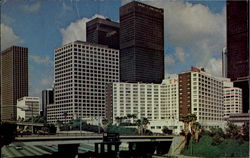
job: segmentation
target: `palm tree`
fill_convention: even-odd
[[[143,132],[144,134],[147,128],[147,125],[150,124],[149,120],[146,118],[142,118],[142,124],[143,128]]]
[[[108,119],[104,118],[103,120],[102,118],[102,127],[105,133],[106,132],[107,132],[108,125],[109,123]]]
[[[138,128],[138,134],[141,135],[142,123],[141,119],[138,119],[136,122],[136,124]]]
[[[201,129],[201,124],[199,122],[195,122],[194,124],[193,122],[193,126],[192,131],[194,135],[195,142],[198,143],[199,139],[199,134],[200,134],[202,130]]]
[[[134,119],[138,118],[137,117],[137,115],[135,114],[131,114],[132,122],[133,123],[134,123]]]
[[[130,121],[131,123],[132,114],[127,114],[127,117]]]
[[[121,123],[123,118],[118,116],[114,118],[116,119],[115,120],[120,124]]]
[[[189,143],[190,137],[190,136],[192,133],[192,128],[193,124],[196,120],[197,118],[195,114],[184,114],[180,115],[180,116],[179,120],[184,123],[184,131],[186,143]]]

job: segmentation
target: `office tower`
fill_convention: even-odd
[[[16,113],[17,113],[16,109],[17,99],[22,98],[20,97],[28,96],[28,48],[16,46],[13,46],[1,52],[1,107],[1,119],[4,120],[15,120],[17,116]]]
[[[239,1],[230,1],[228,0],[227,3],[227,64],[229,65],[227,71],[227,77],[231,79],[234,83],[235,86],[240,88],[242,89],[243,97],[243,112],[248,112],[249,108],[249,52],[249,1],[245,0]]]
[[[55,73],[54,96],[54,104],[47,107],[47,118],[48,122],[54,123],[58,120],[63,121],[68,121],[72,119],[79,118],[94,118],[105,117],[105,87],[107,83],[115,82],[119,82],[119,50],[108,48],[108,46],[101,45],[79,41],[76,41],[65,45],[55,50]]]
[[[39,97],[22,97],[17,100],[17,120],[26,120],[32,118],[32,116],[34,117],[39,116],[39,106],[40,102],[39,101]]]
[[[49,104],[53,104],[54,102],[54,93],[53,89],[45,89],[47,90],[43,90],[42,93],[42,113],[45,118],[47,118],[47,105]]]
[[[120,27],[118,22],[114,22],[109,19],[106,19],[96,18],[92,20],[88,22],[87,22],[86,26],[87,34],[87,42],[105,45],[108,45],[109,48],[119,49],[119,31]]]
[[[164,14],[164,10],[138,2],[134,1],[125,5],[120,8],[120,78],[121,82],[134,82],[157,83],[161,83],[164,77]]]
[[[127,116],[129,114],[135,114],[139,118],[147,117],[150,121],[155,120],[178,120],[178,109],[179,111],[178,104],[178,78],[173,78],[171,79],[167,79],[163,80],[162,84],[144,83],[133,83],[117,82],[111,83],[107,85],[106,106],[106,115],[109,120],[117,121],[114,118],[119,117]]]
[[[224,49],[223,47],[222,56],[222,77],[227,77],[227,51],[226,46]]]
[[[223,96],[223,82],[219,79],[215,77],[208,73],[204,72],[204,70],[193,67],[192,66],[191,71],[179,74],[179,114],[187,114],[192,113],[196,115],[199,123],[206,128],[218,126],[222,124],[224,111]]]
[[[223,83],[224,99],[224,118],[227,120],[229,118],[230,114],[233,114],[242,113],[242,90],[240,88],[236,87],[233,86],[233,82],[231,82],[229,78],[224,78],[222,79]]]

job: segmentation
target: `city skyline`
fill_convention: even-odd
[[[29,80],[30,78],[29,89],[29,96],[41,96],[41,90],[51,87],[53,80],[53,62],[54,50],[66,43],[76,40],[85,40],[85,25],[88,20],[94,17],[104,17],[109,18],[113,21],[119,21],[119,7],[127,2],[114,0],[112,1],[83,1],[71,1],[52,2],[48,4],[48,1],[6,1],[2,2],[2,7],[1,22],[3,39],[2,42],[2,49],[14,44],[28,47],[30,51],[29,62]],[[165,51],[164,49],[165,58],[165,74],[170,73],[179,73],[185,71],[192,65],[204,67],[209,71],[217,75],[221,73],[221,53],[222,49],[225,45],[225,13],[225,1],[212,1],[202,2],[196,1],[188,2],[180,1],[182,2],[158,1],[151,2],[143,1],[144,3],[165,9],[164,10],[164,18],[169,19],[164,22],[165,37],[164,41]],[[192,22],[198,21],[202,20],[200,24],[196,26],[191,26]],[[177,30],[173,24],[176,23],[183,27]],[[189,15],[193,17],[189,21],[185,21],[185,17]],[[80,28],[80,33],[75,36],[68,36],[74,34],[75,31],[79,31]],[[16,10],[9,9],[15,6]],[[213,28],[210,30],[205,30],[208,28]],[[204,28],[201,27],[208,25]],[[54,6],[53,10],[51,6]],[[15,25],[17,23],[20,25]]]

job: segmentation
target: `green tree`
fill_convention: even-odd
[[[244,140],[249,141],[249,122],[245,122],[242,127],[242,136]]]
[[[227,122],[227,124],[226,133],[227,137],[232,138],[236,138],[239,134],[239,128],[234,124],[230,122]]]

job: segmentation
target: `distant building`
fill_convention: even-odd
[[[242,113],[242,90],[240,88],[236,87],[233,86],[233,82],[231,82],[229,78],[223,78],[222,81],[223,79],[224,102],[224,117],[226,121],[228,119],[230,114],[233,114]]]
[[[30,118],[32,118],[32,116],[33,114],[33,117],[38,116],[39,116],[39,106],[40,102],[39,101],[39,97],[23,97],[19,99],[18,98],[17,105],[17,120],[22,120],[20,119],[26,120]]]
[[[17,109],[16,107],[17,103],[17,99],[22,98],[20,97],[28,96],[28,48],[16,46],[13,46],[1,52],[1,89],[1,119],[4,120],[15,120],[17,117]]]
[[[62,121],[69,121],[76,118],[94,118],[105,117],[105,88],[106,84],[119,81],[119,50],[108,48],[108,46],[79,41],[76,41],[65,45],[55,50],[55,73],[54,96],[54,104],[49,104],[47,108],[47,118],[48,122],[55,123],[57,120]]]
[[[87,22],[86,26],[87,34],[87,42],[99,44],[106,45],[110,48],[119,49],[119,33],[120,27],[118,22],[114,22],[109,19],[96,18],[92,20],[88,22]]]
[[[135,1],[131,1],[133,2],[128,3],[120,8],[120,78],[121,82],[128,82],[135,83],[139,82],[150,83],[156,83],[160,84],[164,78],[164,14],[164,10]]]
[[[238,126],[243,127],[241,126],[245,123],[249,123],[250,120],[249,113],[243,113],[239,114],[230,114],[228,121]]]
[[[191,67],[191,71],[179,74],[179,114],[187,114],[191,113],[196,115],[199,123],[206,128],[218,126],[222,125],[224,113],[224,107],[223,100],[224,102],[223,93],[223,82],[219,79],[204,71],[204,69],[199,69],[195,67]]]
[[[243,111],[244,113],[248,112],[249,108],[249,1],[247,0],[235,1],[227,0],[227,56],[227,64],[229,65],[227,68],[227,77],[231,79],[234,83],[234,86],[238,87],[242,89],[243,99]]]
[[[45,89],[47,90],[43,90],[42,93],[42,113],[45,118],[47,118],[47,105],[49,104],[53,104],[54,102],[54,90],[52,89]]]

